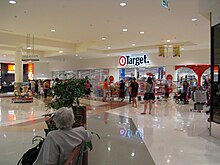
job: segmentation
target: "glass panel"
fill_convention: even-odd
[[[215,56],[211,59],[213,59],[212,64],[212,83],[213,87],[212,92],[213,92],[212,97],[213,98],[212,105],[213,112],[212,115],[212,120],[215,122],[220,124],[220,82],[219,84],[220,78],[220,58],[220,24],[218,25],[213,27],[212,30],[212,55]]]

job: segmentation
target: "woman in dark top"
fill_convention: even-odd
[[[132,82],[130,86],[132,101],[132,107],[138,108],[137,107],[137,102],[136,98],[138,94],[138,83],[136,82],[136,78],[134,78],[133,77]]]
[[[121,80],[119,86],[119,96],[121,99],[121,101],[123,101],[125,97],[125,84],[123,80]]]
[[[145,86],[145,91],[146,89],[144,97],[144,112],[140,113],[142,114],[146,114],[147,106],[148,102],[149,104],[149,114],[151,114],[152,106],[152,102],[155,98],[154,93],[154,86],[153,81],[151,77],[148,77],[147,82]]]
[[[185,81],[183,82],[182,95],[181,93],[182,96],[181,97],[185,105],[186,104],[188,103],[189,89],[189,85],[187,81]]]

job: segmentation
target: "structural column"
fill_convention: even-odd
[[[173,81],[177,81],[177,77],[175,73],[175,66],[171,65],[167,65],[165,71],[166,71],[166,75],[170,74],[171,75],[173,76]]]
[[[19,47],[16,49],[15,66],[15,85],[19,85],[18,86],[22,85],[23,79],[23,71],[22,56],[22,49],[23,48]]]

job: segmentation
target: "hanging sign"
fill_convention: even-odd
[[[22,55],[22,61],[39,61],[39,56],[37,55]]]
[[[177,57],[175,56],[180,57],[180,47],[178,46],[174,46],[173,49],[173,57]]]
[[[168,1],[166,0],[162,0],[162,5],[164,8],[168,8]]]
[[[128,55],[126,56],[122,55],[121,57],[120,55],[119,62],[120,66],[133,65],[138,66],[143,65],[150,64],[150,60],[149,62],[147,55],[139,56],[132,57]]]
[[[165,57],[165,47],[164,46],[160,46],[159,49],[159,56]]]

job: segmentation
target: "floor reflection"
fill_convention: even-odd
[[[94,149],[89,154],[89,163],[99,165],[103,164],[108,165],[118,164],[123,165],[132,165],[138,162],[145,162],[145,164],[153,165],[155,164],[150,154],[143,141],[144,136],[142,127],[137,129],[131,118],[126,117],[119,115],[110,114],[106,112],[102,114],[96,115],[89,117],[88,121],[89,129],[93,131],[98,133],[101,137],[100,141],[94,137],[93,141],[94,145]],[[103,155],[97,157],[96,155]]]

